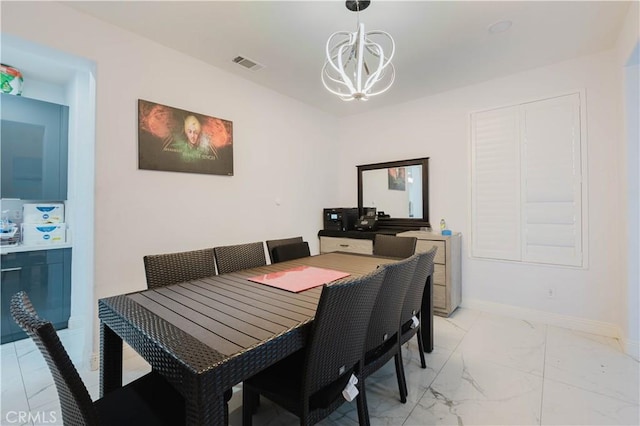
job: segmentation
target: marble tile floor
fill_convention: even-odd
[[[409,391],[408,403],[399,402],[393,361],[366,381],[371,425],[640,425],[640,363],[623,353],[617,340],[585,333],[460,308],[449,318],[435,317],[435,347],[433,353],[426,355],[428,368],[421,370],[415,340],[403,348]],[[29,339],[1,346],[1,425],[62,425],[58,400],[53,381],[41,356]],[[264,399],[254,419],[254,425],[282,426],[299,424],[297,418]],[[124,368],[124,383],[129,382],[151,370],[148,364],[134,353],[125,351]],[[345,426],[357,425],[355,402],[344,404],[320,425]],[[62,330],[59,335],[75,363],[80,358],[82,330]],[[241,386],[237,386],[230,404],[230,425],[241,425]],[[98,371],[79,370],[92,398],[98,397]],[[22,422],[17,413],[30,413]]]

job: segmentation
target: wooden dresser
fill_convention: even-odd
[[[449,316],[461,302],[461,233],[455,233],[450,236],[443,236],[438,233],[422,231],[408,231],[395,234],[401,237],[417,237],[416,252],[425,252],[434,246],[438,247],[436,255],[433,282],[433,295],[434,313],[440,316]],[[376,232],[345,231],[321,231],[319,235],[320,241],[320,253],[326,253],[337,251],[364,254],[373,254],[373,242]],[[390,232],[377,231],[381,233],[394,234]]]
[[[418,239],[416,247],[416,252],[426,252],[434,246],[438,247],[435,259],[433,282],[433,297],[434,313],[441,316],[449,316],[457,307],[461,302],[461,233],[455,233],[450,236],[443,236],[438,233],[422,231],[408,231],[396,234],[400,237],[415,237]]]

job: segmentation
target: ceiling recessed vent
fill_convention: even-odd
[[[247,58],[240,56],[238,56],[233,59],[233,62],[242,66],[252,71],[256,71],[261,69],[265,67],[264,66],[254,61]]]

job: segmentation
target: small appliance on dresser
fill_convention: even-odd
[[[345,231],[354,229],[358,216],[358,208],[325,208],[323,211],[323,215],[324,229],[326,230]]]

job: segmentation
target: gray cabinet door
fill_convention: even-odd
[[[15,253],[2,255],[1,297],[2,333],[0,337],[0,343],[5,343],[28,337],[25,333],[21,330],[13,320],[10,313],[10,301],[12,296],[19,291],[25,291],[29,297],[40,317],[46,320],[51,321],[56,329],[67,328],[70,312],[71,266],[71,249],[54,249]]]
[[[10,95],[2,94],[0,107],[1,111],[0,142],[1,168],[1,198],[16,198],[28,200],[65,200],[67,196],[68,132],[68,107],[51,103]]]

